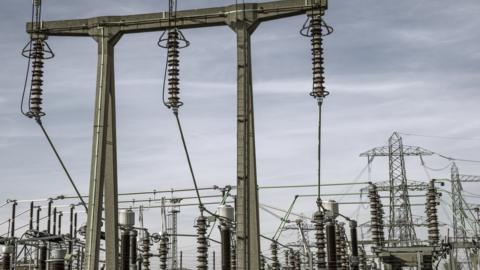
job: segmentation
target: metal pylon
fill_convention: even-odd
[[[464,206],[461,193],[463,189],[460,179],[460,176],[458,168],[454,162],[451,167],[451,192],[453,216],[453,223],[454,239],[455,241],[462,240],[466,237],[466,225],[464,215],[462,212],[464,208]]]
[[[464,242],[467,241],[467,235],[465,215],[464,210],[465,212],[466,206],[463,201],[462,192],[463,188],[460,174],[459,173],[459,169],[454,162],[451,167],[451,195],[452,203],[453,221],[453,225],[454,243]],[[455,248],[453,251],[454,258],[462,265],[464,261],[467,265],[467,269],[472,269],[469,251],[467,249],[463,249]]]
[[[171,226],[170,230],[171,232],[171,269],[173,270],[178,269],[179,266],[178,261],[178,241],[177,236],[178,230],[177,232],[178,224],[178,214],[180,211],[180,207],[175,205],[173,205],[170,210]],[[171,200],[172,204],[177,204],[181,201],[177,199],[173,199]]]
[[[431,155],[434,153],[418,146],[407,146],[403,145],[402,139],[398,132],[394,132],[388,140],[388,146],[377,147],[359,155],[367,157],[371,160],[377,156],[384,156],[389,158],[389,211],[388,240],[398,240],[399,244],[391,241],[391,246],[412,246],[417,240],[412,214],[410,202],[408,193],[409,189],[409,185],[407,180],[405,162],[405,156],[420,156]]]
[[[396,131],[389,139],[389,166],[390,196],[390,205],[389,209],[390,213],[389,239],[400,239],[400,245],[408,245],[413,244],[416,240],[416,235],[413,223],[408,190],[402,139]]]

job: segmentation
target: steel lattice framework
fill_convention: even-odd
[[[392,245],[409,246],[413,245],[417,240],[413,221],[409,196],[409,183],[407,180],[405,164],[405,156],[416,156],[433,155],[433,152],[417,146],[404,146],[400,135],[395,131],[388,141],[388,146],[374,148],[360,155],[369,159],[369,163],[375,156],[389,156],[389,207],[388,240],[400,240],[392,242]]]
[[[463,189],[460,178],[459,169],[454,162],[451,167],[451,189],[452,195],[451,193],[452,204],[453,220],[453,224],[454,238],[455,242],[461,239],[464,240],[466,236],[466,225],[464,213],[462,212],[465,207],[463,201],[461,193]]]
[[[451,167],[451,197],[452,201],[453,223],[454,243],[464,243],[468,241],[467,224],[467,219],[468,217],[465,210],[469,208],[469,205],[465,201],[462,194],[463,188],[462,182],[480,182],[480,176],[470,175],[461,175],[457,166],[454,162]],[[454,256],[455,260],[461,264],[466,263],[468,269],[472,269],[473,266],[470,257],[470,252],[468,249],[460,248],[454,248]]]
[[[407,184],[405,164],[402,139],[396,132],[389,139],[389,166],[390,186],[392,187],[390,190],[390,224],[395,226],[389,226],[389,239],[399,239],[401,244],[406,245],[410,244],[416,241],[416,234],[414,229]],[[398,189],[394,187],[398,185]],[[394,227],[398,226],[398,230]]]

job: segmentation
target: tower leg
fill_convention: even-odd
[[[236,211],[237,231],[237,269],[241,270],[250,269],[260,269],[260,243],[258,199],[256,172],[255,142],[254,121],[253,96],[251,66],[251,59],[250,36],[253,30],[252,25],[247,22],[244,14],[239,16],[244,16],[240,20],[237,18],[236,22],[232,28],[236,31],[237,37],[237,64],[238,71],[237,76],[237,207]]]
[[[97,80],[94,119],[91,170],[88,207],[86,245],[86,264],[87,270],[97,270],[99,266],[99,257],[102,221],[103,203],[105,208],[106,270],[118,270],[118,245],[117,174],[115,118],[114,61],[114,46],[120,36],[113,33],[110,28],[98,28],[96,32],[95,39],[98,44]]]

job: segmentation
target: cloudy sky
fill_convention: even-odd
[[[367,173],[360,174],[367,162],[358,154],[373,147],[385,145],[392,131],[445,138],[404,135],[404,144],[422,146],[435,152],[456,158],[480,160],[480,88],[480,34],[480,3],[475,0],[447,1],[422,1],[339,0],[330,2],[326,20],[336,31],[326,38],[326,78],[329,92],[324,108],[323,180],[327,183],[367,181]],[[311,90],[310,41],[297,33],[306,18],[298,17],[261,24],[252,37],[253,76],[255,97],[258,185],[311,184],[316,182],[316,104],[308,94]],[[115,66],[117,105],[119,188],[121,192],[191,187],[188,169],[173,116],[160,102],[165,50],[155,45],[161,32],[124,36],[116,47]],[[185,105],[180,109],[185,133],[200,186],[235,185],[236,113],[236,57],[234,33],[226,27],[183,31],[192,44],[181,52],[181,97]],[[0,74],[0,179],[1,183],[0,202],[10,199],[34,199],[74,193],[40,130],[33,121],[22,116],[19,107],[27,61],[19,53],[27,41],[25,22],[29,20],[31,0],[3,0],[0,4],[0,58],[3,68]],[[57,56],[45,64],[44,109],[47,114],[43,121],[82,193],[88,190],[96,67],[96,43],[90,38],[52,37],[48,41]],[[155,12],[167,9],[167,1],[139,0],[66,1],[44,0],[44,20]],[[260,191],[260,202],[286,209],[295,194],[314,194],[314,189]],[[234,1],[203,1],[179,0],[179,9],[233,4]],[[408,174],[411,179],[426,181],[427,177],[417,158],[408,160]],[[387,180],[387,165],[386,159],[374,161],[371,178],[376,181]],[[185,208],[181,214],[180,232],[191,232],[196,210]],[[262,211],[262,232],[271,237],[279,220]],[[293,211],[312,215],[314,198],[300,200]],[[462,174],[480,174],[480,163],[458,162]],[[435,156],[424,158],[430,168],[444,168],[450,161]],[[146,219],[153,228],[158,228],[159,212],[152,210]],[[358,191],[360,187],[325,188],[325,192]],[[447,169],[428,173],[433,177],[450,177]],[[1,221],[6,219],[9,211],[5,206],[0,212]],[[344,207],[345,214],[356,215],[355,207]],[[359,201],[358,197],[340,197],[344,201]],[[189,245],[188,238],[180,244]],[[0,232],[7,230],[4,224]],[[471,202],[480,201],[472,197]]]

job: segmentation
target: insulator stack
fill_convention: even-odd
[[[358,245],[357,228],[357,222],[354,220],[350,220],[349,225],[350,223],[350,236],[351,238],[350,243],[351,250],[350,269],[353,270],[359,270],[359,249]]]
[[[34,8],[32,16],[32,28],[33,32],[29,41],[22,51],[23,56],[31,60],[31,86],[29,96],[29,111],[23,113],[27,116],[38,120],[46,114],[42,111],[43,77],[44,60],[53,58],[54,54],[45,40],[46,36],[42,35],[41,30],[41,0],[34,0],[33,3]],[[23,102],[22,104],[22,113],[23,111]]]
[[[130,245],[129,230],[122,230],[121,233],[120,237],[121,253],[121,265],[120,269],[123,270],[127,270],[129,269]]]
[[[222,261],[221,259],[222,270],[230,270],[231,268],[231,236],[230,227],[227,223],[222,221],[220,226],[221,244],[221,253]]]
[[[168,247],[168,237],[164,235],[162,235],[160,239],[159,246],[159,251],[160,265],[160,269],[162,270],[166,270],[167,268]]]
[[[43,84],[44,53],[43,42],[41,39],[35,39],[33,42],[33,48],[31,57],[32,59],[32,76],[31,81],[30,104],[30,110],[29,112],[31,117],[40,117],[46,114],[42,110],[42,96],[43,92],[42,88]]]
[[[75,220],[75,214],[74,209],[75,211],[75,207],[72,203],[72,205],[70,205],[69,224],[69,234],[70,240],[68,243],[68,254],[73,255],[74,234]],[[74,258],[68,262],[68,270],[72,270],[73,259],[76,257],[72,257]]]
[[[131,230],[130,233],[129,237],[130,243],[130,254],[129,262],[130,266],[129,270],[136,270],[137,268],[137,231],[135,230]]]
[[[34,212],[34,204],[33,200],[30,204],[30,208],[29,223],[29,230],[31,231],[33,230],[33,226]]]
[[[11,259],[10,254],[6,253],[4,253],[3,256],[2,266],[3,268],[1,269],[6,270],[10,270]]]
[[[337,269],[342,270],[347,270],[349,267],[347,240],[346,238],[345,227],[343,223],[341,224],[339,224],[340,238],[341,252],[340,267]]]
[[[50,234],[51,232],[51,215],[53,200],[50,199],[48,202],[47,213],[47,233]]]
[[[46,265],[47,255],[48,251],[47,246],[45,243],[41,243],[39,247],[38,267],[39,270],[46,270]]]
[[[360,248],[359,251],[359,270],[366,270],[367,265],[367,261],[366,254],[363,248]]]
[[[272,265],[271,263],[272,268],[270,269],[275,270],[280,270],[280,264],[278,258],[278,246],[276,242],[272,242],[271,247],[271,251]]]
[[[168,98],[167,105],[175,110],[182,105],[184,105],[180,101],[179,94],[180,90],[179,85],[179,43],[178,39],[179,37],[179,33],[177,29],[175,29],[168,32],[168,44],[167,42],[168,50],[167,58],[168,72],[168,92],[169,96]]]
[[[294,257],[294,270],[301,270],[301,261],[300,252],[296,251],[298,252],[295,252]]]
[[[56,230],[57,226],[57,208],[55,208],[57,207],[53,208],[53,218],[52,231],[53,235],[56,235],[57,234]]]
[[[58,235],[61,235],[62,233],[62,220],[63,214],[64,213],[60,212],[58,214]]]
[[[197,225],[196,223],[197,231],[197,270],[207,270],[208,268],[208,246],[206,234],[207,230],[207,218],[202,215],[201,216],[197,218]]]
[[[315,235],[316,243],[315,241],[316,249],[316,262],[317,268],[318,270],[322,270],[326,269],[326,262],[325,239],[325,232],[324,215],[322,211],[317,211],[314,215],[314,221]]]
[[[343,253],[341,237],[342,231],[342,225],[338,223],[336,223],[335,237],[336,257],[337,269],[339,270],[343,270],[342,264],[343,262]]]
[[[285,269],[288,269],[289,265],[290,267],[289,258],[289,250],[286,250],[285,253]]]
[[[294,254],[293,250],[290,250],[289,254],[288,252],[288,260],[289,262],[288,267],[289,267],[288,269],[294,270],[295,268],[295,252]]]
[[[383,205],[381,202],[379,194],[377,197],[378,202],[377,206],[378,206],[379,219],[380,233],[380,240],[382,244],[382,246],[385,241],[384,226],[384,212]]]
[[[232,254],[231,252],[231,270],[235,270],[237,269],[236,266],[236,243],[233,239],[231,249]]]
[[[13,247],[9,246],[5,246],[3,249],[2,254],[3,259],[2,264],[2,270],[9,270],[11,269],[12,259]]]
[[[313,77],[313,88],[310,94],[313,97],[321,100],[329,94],[325,89],[324,60],[323,40],[322,29],[322,22],[321,15],[313,15],[310,20],[310,28],[312,51]]]
[[[427,192],[426,197],[426,209],[428,228],[428,238],[431,245],[437,245],[439,241],[439,227],[437,209],[437,193],[436,189],[434,185],[434,181],[431,181],[430,186]]]
[[[369,195],[368,195],[370,202],[371,226],[371,236],[374,243],[377,247],[381,246],[384,239],[383,224],[383,209],[381,204],[380,199],[376,185],[371,184],[369,188]]]
[[[150,241],[149,234],[148,232],[144,232],[143,237],[141,244],[141,253],[143,270],[150,270]]]
[[[327,269],[331,270],[332,269],[337,269],[337,265],[336,260],[337,260],[336,251],[336,231],[334,222],[332,220],[328,220],[325,227],[327,243],[327,252],[328,260]]]
[[[40,217],[42,208],[40,207],[38,207],[36,213],[36,229],[35,227],[36,232],[39,232],[40,230]]]
[[[265,257],[262,255],[260,255],[260,270],[265,270],[265,266],[266,262],[265,261]]]
[[[62,249],[54,249],[56,250],[52,250],[52,253],[50,258],[48,261],[48,269],[51,270],[64,270],[65,268],[65,260],[66,250]]]
[[[17,202],[18,201],[14,201],[12,205],[11,215],[10,224],[10,236],[13,240],[15,237],[16,228],[15,224],[17,216],[16,214]]]
[[[429,255],[426,255],[422,257],[422,262],[421,269],[424,270],[433,270],[433,256]]]
[[[78,251],[79,256],[78,257],[79,259],[77,261],[77,269],[83,270],[83,267],[85,259],[85,249],[84,247],[80,247]]]

